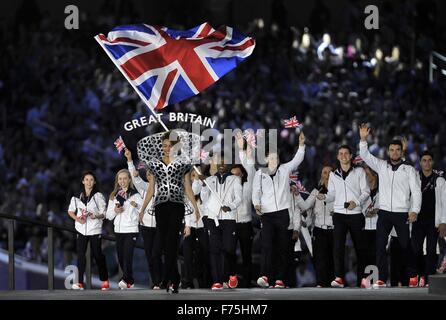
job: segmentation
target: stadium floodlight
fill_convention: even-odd
[[[263,29],[264,27],[264,20],[262,18],[258,18],[260,19],[257,19],[257,26],[259,29]]]
[[[309,32],[308,28],[305,28],[302,36],[302,40],[301,44],[302,48],[309,48],[311,43],[310,35]]]

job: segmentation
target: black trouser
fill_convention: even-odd
[[[247,222],[243,223],[236,223],[236,232],[237,238],[239,242],[242,259],[242,273],[243,279],[241,287],[249,288],[251,286],[252,272],[252,245],[254,233],[253,228],[251,222]]]
[[[133,262],[134,250],[138,235],[138,233],[115,233],[116,241],[116,245],[119,264],[121,269],[123,273],[122,279],[128,284],[134,284],[133,271]]]
[[[390,242],[390,250],[389,248],[390,254],[390,277],[391,286],[398,286],[400,282],[402,286],[407,286],[409,281],[407,272],[407,268],[404,262],[403,255],[403,251],[397,237],[392,236]]]
[[[271,284],[275,280],[281,280],[285,279],[288,254],[288,247],[289,243],[288,238],[288,228],[290,220],[288,209],[284,209],[276,212],[264,213],[260,218],[262,226],[261,233],[261,244],[262,248],[261,267],[261,276],[267,276]],[[273,253],[273,248],[278,251],[278,263],[276,272],[273,272],[273,265],[272,261]]]
[[[411,238],[412,246],[413,251],[416,262],[416,266],[417,274],[421,276],[426,276],[426,281],[428,281],[428,276],[436,273],[437,258],[436,249],[437,244],[438,240],[438,231],[436,230],[434,218],[428,220],[418,220],[412,224]],[[426,237],[426,251],[427,253],[426,260],[424,259],[423,250],[423,244]]]
[[[142,236],[145,253],[150,274],[153,286],[160,286],[162,279],[162,264],[160,242],[159,233],[155,227],[146,227],[140,225],[140,232]]]
[[[172,285],[179,287],[180,277],[177,264],[179,243],[182,226],[182,222],[184,215],[184,204],[173,202],[164,202],[155,206],[155,211],[156,223],[159,233],[161,248],[164,255],[164,285],[167,285],[170,280]]]
[[[297,285],[296,270],[296,265],[294,259],[294,249],[296,241],[292,239],[293,234],[293,230],[287,230],[288,235],[287,236],[287,242],[288,240],[287,249],[287,263],[286,274],[284,280],[287,286],[292,287],[296,287]]]
[[[204,283],[200,283],[200,287],[205,288],[209,288],[212,284],[213,282],[210,270],[211,270],[210,259],[210,250],[209,239],[210,235],[209,224],[209,220],[207,216],[203,216],[202,219],[204,227],[204,244],[205,246],[203,254],[203,258],[206,264],[206,268],[208,271],[206,277],[206,279],[204,279]]]
[[[349,232],[353,242],[356,254],[359,272],[357,276],[358,281],[364,277],[365,266],[364,265],[366,251],[363,236],[363,231],[365,224],[365,218],[362,213],[356,214],[346,214],[334,213],[333,218],[334,230],[333,234],[334,242],[334,260],[335,276],[344,279],[345,277],[345,245],[347,232]]]
[[[88,242],[90,242],[91,251],[98,267],[99,276],[101,281],[105,281],[108,280],[108,272],[105,257],[102,252],[101,241],[101,235],[97,235],[85,236],[77,232],[77,252],[78,260],[77,265],[79,274],[78,275],[79,279],[78,282],[83,283],[86,264],[86,254]]]
[[[408,213],[402,213],[390,212],[382,210],[379,210],[378,214],[376,239],[377,253],[376,262],[377,260],[377,266],[379,270],[379,279],[386,282],[388,278],[388,262],[386,248],[388,241],[388,237],[393,227],[395,228],[402,251],[402,262],[406,267],[408,276],[412,277],[416,275],[413,264],[413,256],[411,248],[409,230],[408,217]]]
[[[210,233],[209,235],[211,270],[212,278],[214,283],[222,283],[228,281],[230,275],[236,275],[236,224],[235,220],[219,220],[219,226],[217,227],[213,219],[208,219],[208,225]]]
[[[209,287],[209,277],[208,250],[208,236],[203,228],[195,228],[191,227],[191,235],[183,239],[184,271],[183,277],[185,286],[193,286],[193,282],[194,274],[196,274],[198,281],[200,287]]]
[[[313,227],[313,259],[315,268],[316,276],[316,284],[323,287],[331,287],[331,282],[334,278],[334,260],[333,256],[334,252],[333,229],[324,229],[317,227]]]
[[[376,230],[364,230],[363,233],[364,240],[366,251],[364,264],[366,268],[368,265],[372,265],[372,266],[376,265]]]

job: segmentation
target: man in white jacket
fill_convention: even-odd
[[[446,209],[445,204],[446,194],[445,179],[432,169],[434,164],[432,152],[424,151],[421,155],[420,160],[421,170],[419,177],[421,183],[422,197],[422,205],[416,221],[412,224],[411,239],[416,261],[417,274],[419,277],[417,285],[414,280],[409,286],[425,286],[428,282],[429,275],[435,274],[437,261],[436,249],[439,235],[444,237],[446,233]],[[424,262],[423,251],[423,244],[426,238],[426,246],[427,258]]]
[[[365,268],[364,264],[366,251],[363,233],[365,222],[365,218],[362,212],[362,206],[370,195],[370,190],[368,186],[364,169],[360,167],[353,167],[352,162],[352,152],[350,146],[343,145],[338,148],[337,158],[341,166],[329,175],[328,187],[328,191],[325,196],[322,192],[318,198],[327,202],[334,202],[334,212],[333,217],[334,231],[333,235],[334,243],[334,259],[335,279],[331,282],[331,286],[342,288],[345,284],[344,280],[345,276],[345,244],[347,232],[349,231],[354,245],[358,263],[358,280],[361,279],[361,283],[366,281],[364,274]]]
[[[289,162],[279,165],[278,154],[270,152],[267,158],[268,167],[265,170],[261,169],[256,172],[253,183],[253,188],[252,201],[257,213],[260,217],[262,226],[261,235],[262,254],[261,267],[261,274],[256,283],[261,287],[268,288],[270,280],[275,276],[275,287],[280,288],[286,287],[283,281],[285,276],[287,260],[288,234],[287,229],[290,223],[289,212],[291,208],[291,196],[289,184],[289,177],[292,172],[296,170],[303,160],[305,153],[305,137],[302,131],[299,136],[299,148],[293,159]],[[272,267],[273,246],[279,251],[279,261],[276,272],[273,272]],[[277,244],[273,244],[273,239],[277,239]]]
[[[376,158],[368,151],[367,138],[369,135],[370,129],[367,124],[361,124],[360,128],[360,155],[367,165],[377,173],[379,178],[379,208],[377,226],[377,266],[379,270],[379,278],[373,286],[374,288],[385,287],[388,277],[388,270],[386,246],[388,241],[388,237],[393,227],[394,227],[397,233],[399,242],[403,251],[403,257],[407,272],[412,282],[417,281],[416,272],[414,268],[413,253],[411,249],[409,225],[417,220],[417,216],[421,208],[421,191],[420,182],[417,176],[415,168],[405,163],[402,158],[402,145],[401,141],[392,141],[388,147],[388,152],[389,160],[387,161]]]
[[[229,289],[237,287],[238,283],[236,275],[236,258],[236,214],[242,200],[242,188],[240,178],[230,173],[229,168],[222,159],[218,167],[218,172],[213,176],[206,178],[208,187],[203,187],[201,191],[201,198],[203,202],[203,206],[208,215],[207,222],[209,230],[210,257],[211,263],[211,272],[213,280],[212,290],[218,290],[223,289],[223,283],[227,281]],[[213,193],[208,189],[213,188]]]

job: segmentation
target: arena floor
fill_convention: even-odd
[[[6,291],[0,292],[0,300],[116,300],[170,300],[174,299],[183,300],[327,300],[442,300],[446,300],[446,295],[439,295],[429,294],[427,288],[401,288],[367,289],[352,288],[338,289],[326,288],[322,289],[318,288],[279,289],[256,289],[244,289],[224,290],[217,292],[202,289],[188,290],[181,290],[179,294],[175,295],[168,294],[164,291],[142,290],[135,289],[126,291],[114,290],[105,291],[95,290],[87,290],[80,292],[69,290],[56,290],[52,291],[42,290],[28,290]]]

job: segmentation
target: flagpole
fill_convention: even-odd
[[[124,71],[111,54],[104,46],[102,42],[99,38],[99,36],[94,36],[95,39],[106,53],[118,69],[126,79],[139,96],[147,106],[155,117],[159,120],[158,121],[162,126],[166,132],[170,131],[162,120],[161,117],[158,117],[158,114],[153,110],[145,96],[139,91]],[[220,198],[216,193],[209,185],[205,179],[204,181],[206,185],[214,196],[216,197],[222,207],[224,206]],[[202,174],[195,165],[193,167],[198,174],[202,176]],[[218,226],[218,224],[216,221],[216,225]]]

